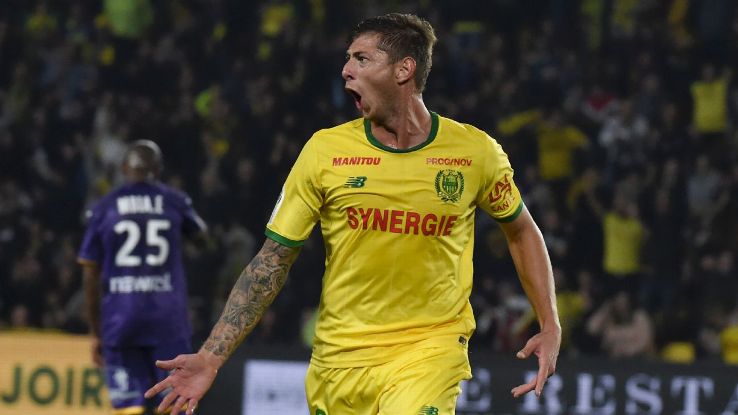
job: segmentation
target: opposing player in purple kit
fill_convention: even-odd
[[[191,205],[190,199],[184,194],[158,181],[162,168],[162,155],[158,146],[151,140],[138,140],[129,146],[123,160],[122,169],[126,182],[96,203],[87,213],[87,227],[78,256],[78,261],[83,267],[86,302],[90,328],[94,337],[92,355],[95,363],[104,368],[111,404],[116,415],[153,414],[161,398],[144,399],[145,390],[166,377],[166,372],[154,366],[155,361],[191,351],[190,339],[191,333],[187,305],[187,287],[182,257],[182,235],[205,239],[206,225]]]

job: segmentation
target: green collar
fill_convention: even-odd
[[[436,137],[438,129],[439,123],[438,115],[434,112],[430,110],[431,120],[431,128],[427,139],[418,145],[405,149],[398,149],[387,146],[383,144],[372,134],[370,121],[364,118],[364,125],[367,138],[372,145],[383,150],[394,153],[406,153],[418,150],[430,144]]]

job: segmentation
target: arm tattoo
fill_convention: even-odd
[[[268,239],[260,251],[243,271],[232,289],[229,298],[219,319],[202,347],[223,359],[227,359],[233,351],[254,328],[267,308],[272,302],[285,283],[288,272],[298,255],[300,248],[286,247]]]

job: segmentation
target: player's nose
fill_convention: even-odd
[[[344,65],[341,74],[343,79],[345,80],[354,79],[353,74],[353,69],[351,64],[351,60],[348,60]]]

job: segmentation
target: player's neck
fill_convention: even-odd
[[[128,175],[130,176],[126,176],[126,183],[153,183],[157,181],[156,177],[148,175]]]
[[[389,117],[384,120],[375,121],[371,120],[372,133],[377,140],[386,146],[398,149],[406,149],[414,147],[421,144],[427,140],[430,133],[432,123],[430,112],[425,106],[421,96],[418,94],[413,94],[406,102],[396,106]]]

